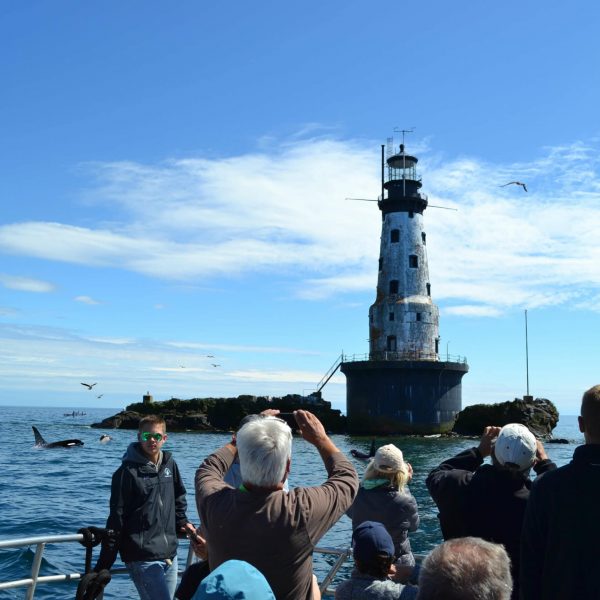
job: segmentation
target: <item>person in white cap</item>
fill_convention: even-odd
[[[511,571],[514,582],[513,599],[518,597],[518,584],[521,530],[532,482],[529,477],[531,468],[539,475],[556,468],[555,464],[549,460],[541,442],[522,424],[511,423],[503,427],[491,426],[486,427],[478,446],[469,449],[442,463],[428,474],[426,485],[439,511],[440,526],[445,540],[468,536],[476,536],[488,541],[504,545],[511,560]],[[492,459],[492,464],[482,464],[489,455]]]
[[[533,486],[522,531],[521,596],[524,600],[560,600],[600,598],[599,552],[600,528],[599,508],[600,502],[600,385],[595,385],[583,394],[578,427],[583,434],[585,443],[576,447],[571,462],[538,480]]]
[[[419,525],[419,517],[417,504],[408,487],[413,475],[411,464],[405,461],[401,450],[391,443],[379,448],[367,467],[354,502],[347,513],[352,519],[353,532],[365,521],[377,521],[383,524],[393,539],[397,566],[403,565],[414,566],[415,562],[408,536],[409,532],[416,531]]]

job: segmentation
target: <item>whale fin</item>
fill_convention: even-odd
[[[37,428],[35,426],[31,426],[34,433],[35,439],[35,445],[38,446],[43,446],[47,445],[46,441],[44,439]]]

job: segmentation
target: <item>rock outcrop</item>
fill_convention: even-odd
[[[239,396],[235,398],[197,398],[188,400],[172,399],[162,402],[148,402],[131,404],[123,411],[91,426],[97,428],[137,429],[140,419],[147,414],[159,414],[165,419],[168,431],[194,431],[219,432],[235,430],[243,417],[249,414],[256,414],[268,408],[278,409],[283,413],[290,413],[298,409],[304,409],[313,412],[322,422],[326,430],[332,433],[346,433],[346,417],[338,410],[331,408],[331,404],[315,395],[306,397],[297,395],[288,395],[280,398],[272,398],[248,396]],[[294,425],[293,418],[287,418],[290,425]]]
[[[525,397],[527,398],[495,404],[479,404],[466,407],[459,414],[452,430],[459,435],[480,436],[487,425],[493,425],[502,426],[508,423],[520,423],[527,426],[535,435],[541,438],[549,438],[559,419],[559,412],[549,399]]]

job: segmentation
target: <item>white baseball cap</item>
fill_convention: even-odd
[[[535,459],[537,446],[536,439],[526,426],[515,423],[511,423],[503,426],[494,445],[494,453],[497,460],[500,464],[509,467],[517,467],[520,472],[531,467]]]
[[[376,451],[373,461],[373,465],[377,470],[385,472],[398,472],[403,470],[405,463],[404,463],[402,451],[393,444],[389,444],[381,447]]]

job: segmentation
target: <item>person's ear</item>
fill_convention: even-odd
[[[579,430],[580,432],[585,433],[585,424],[584,420],[582,416],[578,416],[578,420]]]
[[[167,440],[168,436],[165,432],[163,435],[162,441],[165,442]]]

